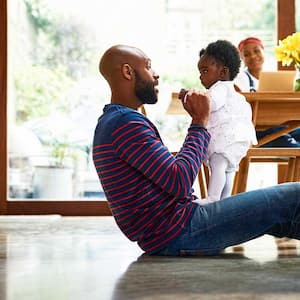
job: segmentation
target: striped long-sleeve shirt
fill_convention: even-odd
[[[205,158],[210,136],[208,132],[199,125],[193,124],[189,127],[187,136],[181,149],[175,157],[169,151],[164,145],[155,126],[145,116],[134,110],[121,105],[111,104],[105,106],[103,115],[99,118],[94,137],[93,146],[93,156],[94,164],[112,213],[121,231],[132,241],[137,241],[139,246],[148,253],[153,253],[160,250],[180,233],[191,217],[197,204],[191,201],[197,198],[193,193],[192,186],[202,162]]]

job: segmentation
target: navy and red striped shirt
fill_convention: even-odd
[[[197,204],[192,202],[196,197],[193,193],[192,186],[201,164],[205,157],[210,137],[209,133],[199,125],[193,124],[189,127],[187,136],[182,147],[176,156],[172,155],[164,145],[155,126],[142,114],[125,106],[114,104],[104,106],[104,113],[99,119],[95,131],[93,145],[93,156],[94,164],[112,213],[121,231],[132,241],[137,241],[139,246],[148,253],[153,253],[160,250],[180,233],[191,217]]]

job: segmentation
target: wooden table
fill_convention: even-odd
[[[258,92],[256,93],[243,93],[249,103],[251,104],[253,116],[252,118],[256,129],[266,129],[274,126],[281,125],[286,125],[287,127],[276,133],[271,134],[268,136],[259,140],[258,147],[266,143],[279,137],[280,136],[297,128],[300,127],[300,93],[290,92],[292,93],[282,92]]]

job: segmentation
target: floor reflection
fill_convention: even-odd
[[[259,294],[270,295],[275,294],[279,297],[274,299],[288,299],[287,294],[300,293],[300,287],[298,283],[300,260],[298,259],[292,263],[290,260],[272,260],[264,263],[260,263],[240,253],[228,253],[221,256],[212,258],[202,257],[177,258],[159,257],[152,257],[145,255],[140,256],[137,261],[133,262],[119,279],[116,285],[112,299],[116,300],[143,299],[260,299],[253,296]],[[290,255],[283,257],[290,257]]]
[[[110,300],[143,299],[252,299],[261,299],[257,295],[271,297],[276,294],[276,299],[291,299],[295,296],[300,296],[299,274],[300,268],[299,242],[294,240],[279,240],[269,236],[265,236],[234,248],[228,248],[222,255],[214,257],[158,257],[145,255],[134,243],[129,242],[119,230],[111,217],[64,217],[48,224],[36,222],[29,224],[18,222],[0,227],[0,300],[38,300],[67,299]]]

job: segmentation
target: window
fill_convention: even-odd
[[[225,38],[235,43],[246,36],[253,35],[261,37],[265,42],[269,69],[276,68],[276,64],[272,50],[276,42],[276,2],[269,0],[260,0],[260,5],[252,6],[249,12],[249,1],[227,1],[213,0],[204,8],[199,1],[161,1],[131,0],[127,1],[115,0],[109,1],[9,0],[8,5],[7,25],[8,29],[7,125],[7,143],[8,149],[7,172],[7,192],[0,192],[12,202],[21,203],[24,199],[31,205],[33,200],[83,200],[81,201],[104,199],[91,159],[91,148],[93,129],[104,104],[109,102],[109,90],[97,71],[98,61],[103,51],[113,44],[121,43],[135,45],[145,51],[153,59],[153,66],[160,75],[160,103],[155,107],[147,107],[148,114],[158,126],[170,150],[177,150],[189,120],[185,118],[175,119],[170,116],[162,116],[158,111],[165,111],[172,91],[177,91],[182,87],[200,87],[196,65],[199,50],[211,41],[221,38]],[[54,170],[57,166],[61,175],[51,175],[44,182],[41,177],[46,174],[46,169]],[[51,188],[51,180],[60,176],[67,182],[63,183],[62,179]],[[1,100],[6,108],[6,98]]]
[[[295,13],[296,19],[295,17],[296,23],[296,31],[299,32],[300,30],[300,0],[296,0],[295,4],[296,14]]]

